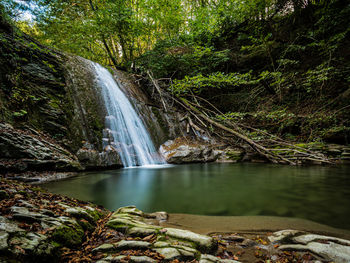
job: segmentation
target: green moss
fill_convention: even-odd
[[[84,210],[91,216],[92,216],[95,222],[102,218],[104,215],[103,213],[96,209],[92,210],[88,209]]]
[[[241,160],[243,156],[242,152],[236,151],[229,151],[227,152],[226,153],[226,154],[228,158],[228,159],[233,160],[239,161]]]
[[[74,226],[70,227],[64,225],[57,228],[52,235],[52,240],[63,246],[68,247],[75,247],[79,245],[83,242],[84,232],[81,226],[79,225]]]
[[[165,121],[164,120],[160,113],[160,110],[159,109],[155,107],[151,107],[151,109],[156,118],[159,125],[164,133],[168,138],[169,134],[169,128]]]
[[[117,231],[124,233],[128,233],[126,232],[132,227],[130,227],[127,225],[110,221],[110,222],[107,223],[106,226],[116,230]]]

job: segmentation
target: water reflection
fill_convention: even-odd
[[[114,210],[121,206],[134,205],[143,210],[148,212],[164,210],[173,213],[184,213],[214,215],[266,215],[295,217],[308,219],[337,227],[350,229],[350,223],[348,219],[350,215],[349,167],[295,167],[260,164],[196,164],[192,165],[171,166],[160,168],[139,168],[90,173],[69,180],[47,184],[46,187],[51,191],[104,205],[108,209]]]

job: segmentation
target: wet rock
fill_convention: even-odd
[[[190,260],[194,259],[200,255],[200,253],[196,250],[192,248],[184,246],[176,245],[170,245],[168,243],[166,247],[165,244],[167,243],[161,244],[161,242],[157,242],[154,246],[153,250],[157,252],[163,256],[165,260],[172,260],[176,259],[183,260]]]
[[[281,230],[283,231],[279,231],[272,234],[274,235],[269,236],[268,238],[271,242],[278,243],[292,242],[291,238],[292,238],[298,234],[300,234],[305,233],[297,230],[296,230]]]
[[[106,225],[111,228],[125,233],[134,235],[143,236],[151,234],[161,229],[160,227],[150,224],[150,222],[146,222],[145,214],[132,205],[128,207],[124,207],[120,208],[115,212],[111,216],[109,220]]]
[[[215,250],[217,247],[217,242],[211,237],[198,234],[195,233],[190,231],[172,228],[165,228],[163,229],[167,231],[164,233],[168,236],[182,240],[185,240],[194,243],[199,250],[203,252],[209,252]]]
[[[1,216],[0,217],[0,231],[4,231],[8,233],[14,233],[23,231],[25,231],[20,228],[19,228],[17,224],[12,222],[6,218]]]
[[[200,258],[199,263],[241,263],[238,261],[234,260],[222,259],[218,257],[212,255],[206,254],[202,254]]]
[[[8,233],[4,231],[0,231],[0,251],[5,250],[8,248],[8,244],[7,242],[9,235]]]
[[[24,207],[19,207],[13,206],[12,208],[11,206],[11,211],[13,214],[13,218],[21,221],[32,222],[40,222],[45,218],[47,218],[47,216],[43,215],[44,214],[29,211],[28,208]]]
[[[151,229],[156,230],[161,228],[159,227],[153,226],[145,223],[141,221],[134,219],[122,218],[121,216],[120,218],[116,217],[111,217],[111,219],[107,222],[107,226],[108,226],[117,230],[127,230],[136,227],[140,228]]]
[[[115,213],[116,214],[127,214],[134,215],[142,217],[145,214],[140,210],[138,209],[134,206],[129,206],[125,207],[122,207],[118,209]]]
[[[151,218],[155,219],[159,221],[166,221],[168,219],[169,215],[165,212],[154,212],[156,213],[145,214],[144,216],[147,218]]]
[[[208,162],[212,162],[216,160],[219,156],[219,152],[215,151],[211,146],[204,142],[197,141],[193,142],[189,142],[181,138],[176,138],[178,139],[166,141],[160,148],[160,152],[168,163],[172,163],[176,164],[185,163]]]
[[[35,206],[30,203],[26,201],[22,200],[18,200],[21,204],[23,206],[27,208],[35,208],[33,207]]]
[[[279,247],[280,250],[308,251],[313,254],[321,258],[326,261],[333,261],[339,263],[346,263],[350,262],[350,241],[333,237],[325,236],[321,235],[311,234],[295,230],[283,230],[275,233],[269,237],[269,240],[275,243],[277,242],[281,244]]]
[[[127,262],[136,263],[154,263],[158,261],[146,256],[131,256],[129,257],[122,255],[118,256],[114,256],[116,257],[110,256],[96,262],[97,263],[117,262],[126,262],[127,259]]]
[[[137,236],[144,237],[148,236],[152,234],[156,234],[157,233],[157,229],[146,228],[140,227],[133,227],[128,230],[128,234],[132,236]]]
[[[76,154],[78,158],[81,163],[86,169],[103,168],[121,167],[123,166],[118,152],[117,151],[117,150],[110,146],[106,146],[103,152],[98,152],[97,150],[84,147],[84,148],[78,150]]]
[[[101,252],[109,252],[123,250],[135,249],[136,250],[141,249],[146,249],[150,248],[151,244],[147,242],[143,241],[131,240],[121,240],[121,241],[111,244],[103,244],[100,246],[94,249],[93,250],[94,253]]]
[[[181,258],[182,255],[181,255],[180,251],[175,248],[167,247],[163,247],[165,248],[157,248],[153,250],[164,256],[165,261],[166,260],[172,260]]]
[[[114,245],[112,244],[106,243],[108,244],[103,244],[97,247],[92,250],[93,253],[106,252],[113,251],[114,249]]]
[[[123,240],[116,243],[114,243],[115,248],[119,250],[137,249],[145,249],[149,248],[151,244],[147,242],[143,241],[131,241]]]
[[[39,245],[47,240],[47,236],[35,233],[30,232],[25,235],[26,236],[12,238],[10,242],[12,244],[20,247],[29,253],[33,253],[33,252]]]
[[[95,224],[95,220],[87,211],[82,208],[78,207],[72,207],[68,208],[64,211],[67,213],[71,216],[79,219],[82,218],[86,220],[90,223]]]

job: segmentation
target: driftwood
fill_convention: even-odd
[[[157,80],[153,78],[153,77],[150,71],[147,71],[147,74],[150,79],[152,82],[158,93],[160,97],[160,101],[161,101],[165,111],[167,112],[167,108],[162,94],[162,91],[159,85]]]
[[[200,97],[193,94],[188,95],[193,99],[194,103],[182,97],[176,97],[161,89],[158,81],[153,78],[151,72],[147,72],[148,77],[158,93],[162,104],[166,112],[167,110],[165,99],[172,100],[186,112],[181,121],[187,121],[186,128],[186,132],[189,133],[191,129],[196,137],[199,133],[204,134],[208,130],[208,126],[213,127],[213,126],[222,131],[225,135],[223,136],[214,131],[215,134],[230,143],[233,137],[238,139],[250,146],[253,150],[273,163],[296,165],[304,163],[306,161],[311,161],[329,164],[333,164],[332,160],[321,154],[295,145],[276,136],[255,128],[247,126],[243,124],[230,121],[226,122],[225,125],[211,117],[210,114],[218,115],[222,114],[217,108],[208,101]],[[260,140],[254,140],[247,135],[247,130],[252,130],[261,134],[266,138]],[[200,104],[199,101],[203,101],[206,104],[213,109],[209,109]],[[279,148],[270,148],[274,144]],[[195,124],[193,120],[196,120],[197,124]]]
[[[257,152],[265,157],[274,163],[278,163],[282,161],[286,163],[288,163],[292,165],[296,165],[296,163],[278,154],[273,153],[261,145],[255,142],[251,139],[246,136],[247,135],[242,134],[215,121],[205,115],[200,111],[194,107],[183,98],[181,98],[182,102],[185,104],[194,112],[200,117],[202,118],[209,123],[223,130],[232,134],[241,139],[249,145]]]

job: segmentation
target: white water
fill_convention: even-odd
[[[113,78],[111,74],[107,69],[96,63],[93,63],[96,72],[97,82],[101,90],[107,112],[106,121],[106,127],[109,128],[107,136],[112,137],[112,145],[119,153],[124,167],[143,166],[165,163],[156,150],[148,132],[139,116],[126,96],[121,90],[117,82]],[[105,137],[104,142],[109,141]]]

